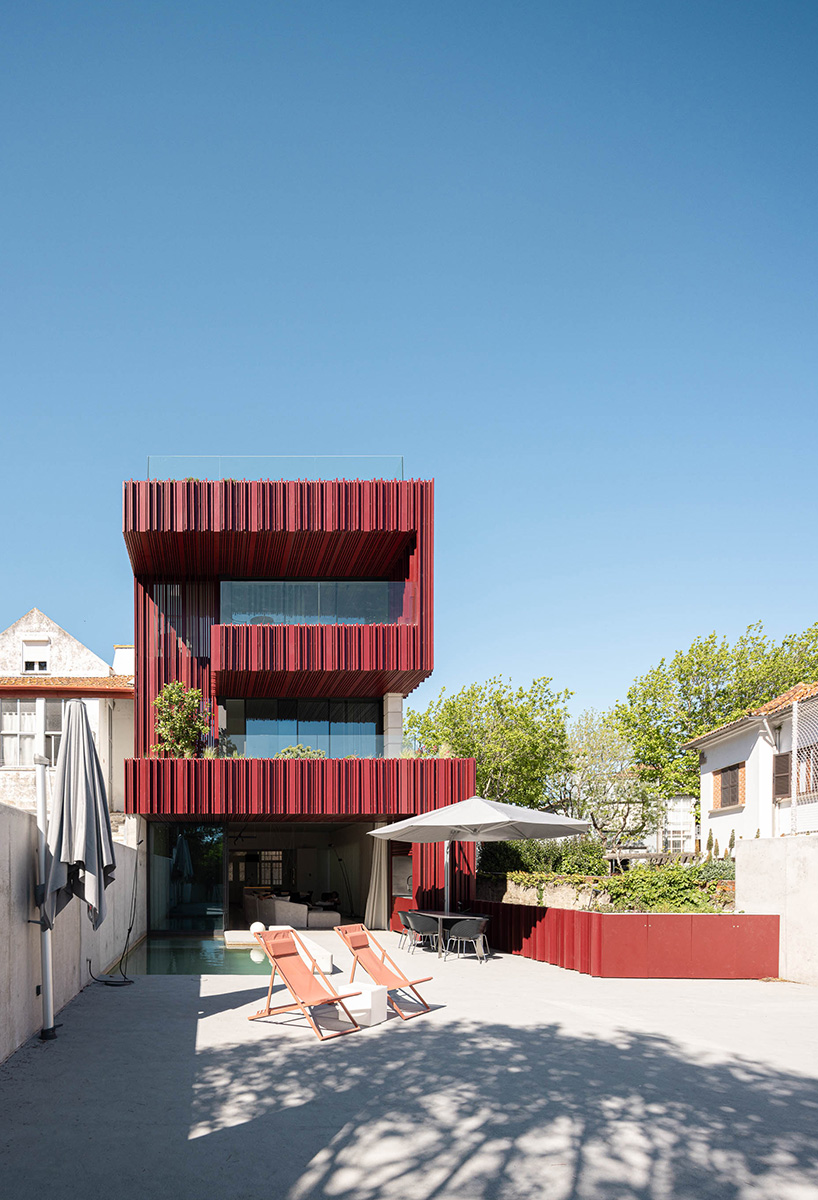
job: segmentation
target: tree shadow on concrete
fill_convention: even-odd
[[[246,1023],[260,999],[258,984],[203,997],[196,979],[152,977],[137,989],[86,991],[64,1011],[65,1026],[57,1043],[30,1043],[0,1070],[0,1188],[14,1200],[48,1196],[50,1200],[164,1197],[181,1200],[490,1200],[802,1200],[818,1195],[818,1084],[812,1079],[741,1060],[691,1054],[670,1038],[621,1031],[611,1038],[569,1035],[553,1024],[524,1027],[472,1021],[442,1013],[387,1024],[321,1045],[304,1025]],[[224,1013],[237,1042],[223,1043]]]
[[[639,1200],[767,1197],[774,1200],[818,1194],[818,1088],[815,1081],[741,1062],[694,1062],[669,1038],[622,1033],[615,1042],[565,1035],[556,1027],[519,1028],[454,1021],[443,1026],[417,1020],[406,1026],[395,1024],[325,1044],[296,1041],[271,1027],[269,1043],[200,1052],[194,1088],[191,1165],[203,1181],[220,1175],[234,1197],[273,1195],[288,1200],[431,1200],[439,1197],[484,1200],[549,1196],[549,1200]]]

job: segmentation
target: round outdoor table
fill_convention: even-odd
[[[430,910],[415,910],[421,915],[437,919],[438,923],[438,958],[442,957],[443,951],[443,929],[445,920],[451,922],[470,918],[489,919],[485,914],[460,912],[455,913],[451,912],[442,912]]]

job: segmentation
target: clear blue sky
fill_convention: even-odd
[[[415,2],[78,3],[7,4],[0,19],[2,342],[0,629],[35,604],[108,659],[113,643],[132,640],[132,581],[121,537],[120,480],[144,475],[147,453],[404,453],[408,474],[437,479],[437,670],[415,700],[502,672],[523,683],[542,673],[575,692],[574,709],[612,704],[655,661],[714,628],[732,637],[757,618],[777,637],[818,620],[816,546],[818,215],[818,6],[810,2]]]

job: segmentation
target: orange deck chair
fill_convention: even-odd
[[[353,991],[338,994],[294,930],[274,930],[254,934],[273,965],[265,1008],[248,1018],[253,1020],[288,1011],[300,1011],[321,1041],[327,1040],[361,1029],[343,1002],[362,993]],[[315,1007],[330,1004],[340,1006],[351,1023],[351,1027],[326,1034],[322,1033],[310,1010]],[[294,1003],[270,1007],[274,980],[278,973],[293,998]],[[311,966],[302,959],[296,942],[301,946]],[[320,979],[314,974],[317,970]]]
[[[388,988],[388,1000],[401,1019],[406,1020],[430,1011],[430,1007],[416,989],[416,985],[431,981],[432,976],[410,981],[397,964],[388,955],[369,930],[362,923],[335,927],[336,931],[352,954],[354,959],[350,979],[351,985],[358,965],[371,977],[375,984]],[[409,988],[424,1008],[419,1012],[404,1012],[391,993]]]

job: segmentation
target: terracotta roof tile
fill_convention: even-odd
[[[818,696],[818,682],[808,683],[801,682],[795,685],[788,690],[759,707],[748,710],[747,714],[723,725],[718,726],[704,734],[690,740],[682,745],[682,750],[694,748],[714,736],[726,733],[743,726],[745,722],[756,717],[766,717],[789,709],[795,701],[801,701]]]
[[[115,675],[91,677],[62,677],[50,676],[46,677],[25,675],[26,676],[0,676],[0,690],[40,691],[67,690],[76,691],[85,689],[89,692],[100,691],[134,691],[134,676]]]
[[[772,699],[762,706],[751,711],[751,715],[768,715],[789,707],[796,701],[802,701],[818,695],[818,682],[812,683],[798,683],[781,695]]]

